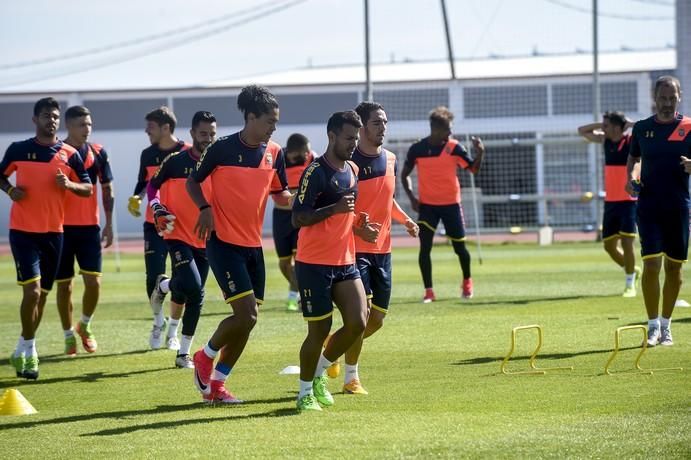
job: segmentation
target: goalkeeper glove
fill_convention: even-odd
[[[168,234],[172,232],[174,228],[174,221],[176,217],[168,211],[166,207],[159,203],[155,203],[151,206],[154,216],[154,223],[159,236],[163,236],[163,234]]]
[[[141,213],[139,209],[141,204],[141,199],[138,195],[134,195],[128,198],[128,210],[131,215],[135,217],[140,217]]]

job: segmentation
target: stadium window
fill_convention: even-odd
[[[552,86],[553,115],[587,114],[592,113],[592,84],[588,83],[578,84],[567,83],[569,84],[556,84]],[[637,98],[637,83],[633,81],[621,81],[619,82],[608,82],[600,84],[601,92],[601,106],[603,110],[636,111],[638,107]]]
[[[427,120],[430,109],[442,105],[449,106],[449,92],[447,88],[441,88],[437,89],[417,89],[395,90],[379,90],[373,92],[373,100],[383,105],[390,120],[402,121]]]
[[[332,93],[290,94],[276,94],[280,108],[280,121],[282,125],[289,124],[324,124],[325,122],[333,112],[344,110],[346,108],[355,107],[358,103],[358,94],[355,92],[337,92]]]
[[[167,104],[167,99],[163,98],[152,98],[150,99],[105,100],[85,100],[83,105],[89,108],[97,125],[99,130],[140,130],[144,128],[145,124],[144,115],[154,109]]]
[[[35,126],[32,122],[33,110],[35,101],[29,102],[10,102],[0,103],[0,133],[31,133],[35,132]],[[62,113],[67,109],[67,103],[64,101],[59,101]],[[61,130],[64,126],[63,122],[62,125]]]
[[[497,118],[539,116],[547,115],[547,85],[514,85],[512,86],[499,86],[467,87],[463,89],[464,114],[466,119],[487,118]]]
[[[180,126],[190,127],[192,118],[197,111],[203,110],[212,112],[215,116],[220,126],[242,126],[244,122],[243,117],[241,112],[237,110],[237,100],[236,96],[219,96],[217,97],[182,97],[173,99],[173,108]]]

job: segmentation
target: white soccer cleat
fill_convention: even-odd
[[[661,334],[659,325],[656,327],[650,327],[648,328],[648,332],[647,343],[648,347],[653,347],[659,344],[660,342]],[[671,334],[670,337],[671,339]]]
[[[671,330],[670,328],[661,328],[660,331],[660,335],[659,344],[663,346],[671,346],[673,345],[673,341],[672,337]]]
[[[176,359],[175,360],[175,365],[177,368],[194,369],[194,364],[192,359],[189,354],[186,354],[182,355],[177,355]]]
[[[161,327],[153,325],[150,335],[149,342],[151,349],[155,350],[161,348],[163,341],[164,332],[165,326],[165,322]]]
[[[161,311],[166,294],[161,290],[160,285],[162,281],[169,278],[164,274],[159,274],[156,279],[155,286],[150,298],[150,304],[153,312],[156,314]]]
[[[168,337],[167,342],[167,349],[169,350],[178,351],[180,348],[180,343],[177,337],[173,336],[174,337]]]

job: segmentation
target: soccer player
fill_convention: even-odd
[[[364,339],[368,338],[381,328],[389,307],[392,277],[391,260],[391,229],[392,219],[405,226],[408,234],[417,238],[419,230],[418,225],[403,211],[394,198],[397,166],[396,154],[382,148],[388,121],[384,109],[380,104],[372,102],[362,102],[355,109],[362,122],[358,145],[353,154],[352,160],[358,168],[358,195],[355,205],[355,215],[366,214],[370,220],[381,224],[381,228],[376,242],[368,242],[359,237],[355,238],[356,262],[367,297],[368,315],[365,331],[348,350],[345,355],[344,393],[355,394],[368,394],[360,382],[358,371],[358,361]]]
[[[453,114],[447,107],[439,106],[430,112],[430,135],[411,146],[408,152],[401,175],[402,185],[410,200],[413,210],[419,213],[418,223],[420,227],[419,237],[420,241],[419,264],[425,289],[423,302],[428,303],[436,300],[433,288],[431,254],[434,236],[439,220],[443,222],[446,232],[459,259],[463,275],[461,286],[462,298],[468,299],[473,297],[473,284],[471,276],[471,257],[465,245],[465,232],[459,180],[456,172],[458,167],[466,169],[476,175],[480,169],[485,153],[484,145],[479,137],[471,138],[476,155],[473,160],[464,147],[456,140],[451,138]],[[418,172],[418,187],[419,199],[412,191],[411,171],[417,166]]]
[[[75,258],[78,263],[84,283],[81,318],[75,327],[85,351],[92,353],[97,350],[97,341],[91,329],[91,321],[99,299],[101,285],[102,263],[101,240],[107,248],[112,245],[113,239],[112,216],[114,201],[112,182],[113,178],[107,153],[101,145],[88,142],[92,127],[91,112],[85,106],[74,106],[67,109],[65,116],[68,137],[63,141],[76,149],[83,162],[92,184],[101,183],[102,202],[106,221],[102,233],[99,226],[100,216],[97,193],[85,198],[72,194],[66,194],[64,223],[63,246],[56,277],[57,289],[57,305],[64,333],[66,355],[73,356],[77,354],[77,342],[74,333],[72,318],[73,310],[72,295]]]
[[[32,119],[36,127],[35,137],[22,141],[11,143],[0,163],[0,190],[4,191],[13,202],[10,211],[9,239],[17,272],[17,281],[23,291],[20,312],[22,331],[16,348],[10,359],[10,363],[15,369],[17,377],[35,380],[39,377],[39,361],[35,343],[35,334],[41,320],[47,296],[54,282],[63,242],[64,201],[67,191],[87,198],[92,192],[92,186],[80,156],[75,149],[59,140],[56,135],[60,119],[60,105],[53,97],[39,99],[35,104]],[[15,186],[9,182],[8,176],[16,174]]]
[[[279,119],[279,106],[273,94],[263,87],[251,85],[242,89],[237,100],[238,109],[244,114],[245,125],[241,131],[221,138],[207,148],[187,182],[187,190],[200,212],[195,229],[200,238],[207,239],[207,256],[212,270],[227,303],[231,304],[232,314],[221,322],[206,345],[194,354],[194,381],[206,402],[234,404],[243,402],[225,388],[225,382],[242,353],[257,320],[258,304],[263,303],[265,286],[265,269],[261,241],[262,226],[267,199],[270,194],[277,203],[286,205],[290,197],[287,187],[284,158],[281,147],[270,140]],[[211,182],[213,192],[210,202],[204,197],[201,185],[207,179]],[[218,354],[218,359],[215,369],[213,363]]]
[[[329,119],[327,125],[328,145],[325,153],[311,164],[303,173],[298,193],[293,205],[293,224],[300,229],[296,259],[296,274],[300,291],[303,315],[308,323],[308,331],[300,351],[300,377],[297,407],[298,411],[321,410],[321,406],[331,406],[335,402],[327,388],[325,371],[363,334],[367,319],[367,303],[365,291],[355,261],[354,233],[371,242],[376,241],[380,226],[369,222],[364,214],[354,228],[354,213],[357,188],[357,167],[350,160],[357,143],[362,122],[355,111],[335,112]],[[344,325],[333,334],[321,355],[322,346],[331,329],[334,302],[340,311]]]
[[[128,211],[135,217],[141,217],[140,207],[142,198],[146,192],[147,184],[163,160],[172,153],[177,152],[190,146],[173,135],[177,123],[175,115],[170,108],[163,106],[148,113],[145,118],[146,122],[146,127],[145,131],[149,138],[151,145],[141,152],[138,180],[133,193],[128,202]],[[152,210],[147,206],[145,221],[143,225],[144,240],[147,298],[151,299],[159,275],[164,275],[166,271],[167,246],[155,227]],[[175,350],[179,349],[179,343],[177,337],[177,325],[182,314],[182,306],[173,301],[171,305],[171,324],[168,330],[167,338],[167,348]],[[153,310],[154,320],[149,340],[150,348],[155,349],[162,347],[163,337],[163,331],[166,325],[165,319],[161,313]]]
[[[637,215],[643,264],[642,289],[648,319],[648,345],[672,346],[671,319],[682,281],[682,263],[687,261],[689,233],[689,176],[691,169],[691,119],[677,112],[681,96],[680,82],[672,76],[662,76],[656,80],[654,91],[655,115],[635,123],[632,132],[631,146],[627,166],[629,181],[626,185],[626,191],[632,195],[639,189]],[[659,317],[660,284],[659,277],[664,255],[665,274],[662,292],[662,311]],[[640,183],[635,182],[638,178],[634,167],[640,162]]]
[[[172,291],[171,296],[177,304],[184,304],[184,315],[182,319],[182,341],[175,360],[176,368],[193,368],[190,350],[203,305],[205,285],[209,269],[206,253],[206,240],[199,238],[195,231],[198,210],[186,191],[186,179],[194,169],[202,153],[216,139],[216,118],[212,113],[205,111],[198,111],[193,116],[190,133],[193,145],[166,157],[159,168],[149,182],[147,190],[148,199],[153,212],[156,226],[166,242],[172,262],[172,278],[160,274],[151,298],[153,310],[161,315],[163,299],[167,293]],[[211,199],[211,181],[201,183],[204,197],[207,201]],[[173,227],[170,231],[169,224]]]
[[[289,292],[286,307],[287,311],[298,311],[299,294],[294,269],[294,258],[297,246],[298,229],[294,228],[291,221],[292,215],[291,206],[285,206],[275,205],[273,212],[273,218],[272,222],[274,243],[279,261],[279,269],[289,283]],[[307,137],[297,132],[289,136],[284,152],[286,176],[291,194],[297,191],[299,180],[305,168],[313,161],[314,157]]]
[[[640,268],[635,267],[634,240],[636,235],[636,198],[626,193],[625,186],[628,181],[626,169],[631,136],[624,132],[632,125],[621,111],[605,112],[602,122],[588,124],[578,128],[579,134],[589,141],[603,145],[605,161],[604,172],[605,200],[602,235],[604,248],[615,263],[624,269],[625,275],[625,288],[622,297],[636,297],[636,281],[640,274]]]

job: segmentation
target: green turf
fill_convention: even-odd
[[[173,369],[174,352],[146,350],[151,316],[143,293],[144,277],[141,256],[125,256],[121,273],[115,273],[112,259],[107,260],[102,300],[92,327],[99,341],[99,352],[71,359],[61,356],[63,341],[53,296],[39,331],[40,380],[32,384],[15,379],[7,359],[19,335],[18,306],[20,290],[14,285],[11,258],[0,258],[1,286],[4,306],[0,312],[0,389],[18,388],[39,411],[35,416],[0,417],[0,458],[235,458],[278,457],[349,458],[433,457],[538,458],[691,458],[691,309],[677,308],[673,324],[675,346],[648,350],[641,363],[645,367],[685,366],[685,371],[638,375],[603,376],[603,368],[613,346],[613,331],[618,326],[641,323],[645,318],[641,297],[622,300],[623,276],[596,244],[561,244],[545,248],[528,245],[484,247],[484,265],[473,264],[476,296],[470,303],[458,300],[459,269],[450,246],[435,247],[433,255],[438,302],[426,306],[419,302],[422,292],[414,248],[394,251],[394,289],[391,311],[384,328],[365,344],[360,374],[369,396],[336,395],[336,405],[321,413],[295,414],[296,376],[277,375],[284,366],[298,364],[298,350],[307,327],[298,314],[283,312],[285,290],[273,253],[267,251],[267,299],[247,349],[231,376],[229,387],[248,403],[238,407],[202,407],[188,370]],[[546,338],[538,365],[575,367],[575,371],[557,371],[543,376],[506,376],[499,374],[500,361],[509,349],[511,327],[534,323],[542,324]],[[208,299],[194,346],[200,346],[227,311],[210,279]],[[624,338],[625,347],[614,367],[622,371],[632,365],[640,339],[633,334]],[[518,354],[510,369],[526,368],[535,335],[520,335]],[[341,379],[330,381],[332,391],[340,390]],[[691,288],[684,286],[681,295],[691,301]]]

